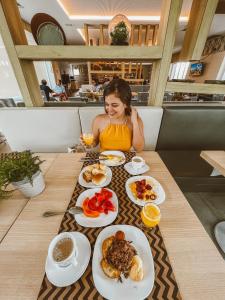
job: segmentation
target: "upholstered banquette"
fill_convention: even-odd
[[[187,106],[171,107],[164,107],[164,111],[156,149],[160,155],[164,162],[183,191],[210,191],[217,190],[225,191],[225,180],[222,176],[216,178],[210,177],[213,169],[209,164],[200,157],[200,152],[203,150],[225,150],[225,106],[203,106],[199,107],[193,106]]]
[[[66,108],[62,107],[58,108],[54,107],[34,108],[24,108],[0,108],[0,130],[5,136],[10,146],[13,151],[19,151],[27,149],[37,152],[67,152],[67,148],[75,144],[79,143],[79,137],[82,132],[90,132],[92,121],[97,114],[105,112],[103,107],[95,107],[77,108],[71,107]],[[147,107],[136,107],[144,123],[144,131],[146,143],[145,150],[154,150],[156,146],[160,126],[163,112],[163,108]]]

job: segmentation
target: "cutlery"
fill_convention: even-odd
[[[58,215],[63,214],[66,212],[64,211],[47,211],[45,212],[44,212],[42,216],[44,217],[48,217]],[[74,214],[72,215],[83,213],[83,209],[82,207],[74,206],[76,207],[72,207],[68,210],[66,211],[69,212],[70,214]]]
[[[104,160],[103,161],[108,159],[106,158],[101,159],[97,158],[92,158],[86,157],[88,158],[82,158],[80,159],[81,163],[83,161],[99,161],[102,160],[100,161]]]

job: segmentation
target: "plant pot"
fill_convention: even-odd
[[[23,193],[25,197],[33,197],[39,194],[44,190],[45,186],[45,184],[43,176],[40,170],[32,176],[33,184],[30,183],[27,177],[23,180],[18,182],[11,183]]]

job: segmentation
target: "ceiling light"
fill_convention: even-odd
[[[93,21],[97,20],[102,21],[111,21],[114,16],[104,16],[82,15],[69,15],[69,18],[72,20],[86,20]],[[131,21],[160,21],[160,16],[127,16],[127,18]],[[180,17],[179,20],[181,22],[186,22],[188,21],[188,17],[182,16],[184,17]]]
[[[108,16],[90,15],[70,15],[63,4],[60,0],[57,0],[58,3],[68,17],[72,20],[83,20],[96,21],[94,20],[101,21],[111,21],[114,16]],[[131,21],[160,21],[160,16],[127,16],[127,18]],[[188,16],[181,16],[179,19],[180,22],[187,22],[188,20]]]

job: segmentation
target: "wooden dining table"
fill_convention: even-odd
[[[0,221],[3,213],[6,226],[0,245],[0,299],[19,299],[28,300],[37,298],[45,271],[45,263],[48,247],[51,240],[57,233],[62,219],[62,215],[46,218],[41,215],[48,210],[65,210],[69,203],[82,166],[80,159],[86,154],[80,153],[48,153],[39,155],[46,160],[42,166],[44,172],[46,187],[41,194],[31,199],[22,199],[18,191],[11,200],[6,200],[3,207],[0,206]],[[173,178],[158,154],[153,151],[145,151],[139,154],[144,158],[150,169],[146,174],[152,176],[160,182],[166,192],[166,201],[160,205],[162,217],[159,225],[180,292],[183,299],[200,300],[225,299],[225,266],[224,261]],[[11,209],[11,206],[18,207],[18,209]],[[10,201],[15,203],[12,205]]]
[[[200,155],[203,159],[207,161],[209,164],[221,174],[224,176],[225,176],[225,151],[202,151]]]

